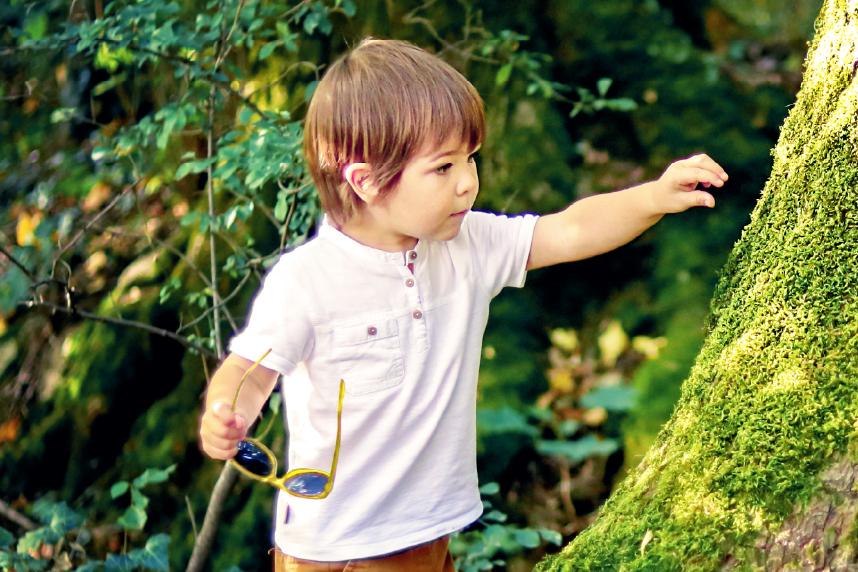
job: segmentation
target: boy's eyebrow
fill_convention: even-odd
[[[432,162],[443,157],[451,155],[456,153],[457,149],[452,149],[454,150],[442,151],[440,152],[430,158],[429,157],[429,162]]]
[[[429,158],[427,162],[432,162],[437,160],[443,157],[455,154],[460,150],[458,149],[454,149],[446,151],[442,151]],[[480,149],[479,145],[472,151],[468,153],[470,154]]]

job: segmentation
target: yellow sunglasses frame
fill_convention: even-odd
[[[233,459],[229,459],[228,463],[249,478],[271,485],[293,496],[312,499],[323,499],[329,495],[333,487],[341,442],[341,427],[342,409],[345,392],[345,381],[340,379],[337,413],[337,428],[334,451],[330,470],[328,472],[316,469],[300,468],[289,471],[281,477],[276,477],[278,468],[277,459],[273,452],[259,440],[252,438],[247,438],[243,440],[250,443],[258,448],[269,458],[272,469],[268,475],[264,476],[258,475],[247,470]],[[310,473],[325,475],[328,479],[321,493],[311,495],[297,493],[287,488],[284,484],[290,479],[299,475]],[[240,390],[249,375],[272,350],[268,350],[246,370],[239,382],[231,407],[234,412]]]

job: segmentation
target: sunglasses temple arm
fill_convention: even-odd
[[[239,383],[234,395],[231,406],[231,409],[234,413],[237,402],[239,394],[247,378],[250,374],[272,350],[270,347],[265,353],[252,364],[244,373],[240,379]]]
[[[325,487],[325,495],[329,492],[333,486],[340,449],[341,437],[341,422],[342,410],[345,388],[345,382],[341,378],[340,382],[338,403],[337,416],[337,429],[334,453],[331,466],[329,479]]]

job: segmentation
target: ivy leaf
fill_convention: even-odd
[[[6,549],[12,545],[14,541],[15,537],[11,532],[4,528],[0,526],[0,549]]]
[[[589,392],[581,398],[580,403],[583,407],[588,408],[604,407],[608,411],[627,411],[634,407],[638,391],[633,387],[622,385],[601,387],[597,388]]]
[[[149,501],[148,497],[141,492],[135,487],[131,489],[132,506],[136,507],[144,511],[148,507]]]
[[[514,539],[521,545],[527,548],[535,548],[539,546],[540,542],[540,536],[538,532],[532,529],[527,528],[523,529],[517,529],[513,531]]]
[[[562,535],[558,532],[550,529],[542,528],[537,530],[545,542],[546,541],[558,546],[562,544]]]
[[[494,482],[490,482],[480,486],[479,491],[482,495],[492,495],[497,494],[500,490],[498,483]]]
[[[168,480],[170,474],[175,471],[177,465],[173,464],[165,469],[160,469],[150,468],[145,471],[133,481],[133,486],[139,489],[151,484],[156,484],[164,482]]]
[[[538,430],[528,423],[525,415],[509,407],[505,407],[497,410],[491,409],[480,409],[477,414],[477,422],[480,433],[489,435],[507,433],[515,433],[522,434],[534,437],[538,435]]]
[[[169,568],[168,551],[170,539],[168,535],[164,534],[158,534],[148,539],[144,548],[135,550],[130,553],[131,558],[141,567],[150,570],[161,572],[167,572]]]
[[[573,462],[579,462],[593,456],[606,456],[616,451],[619,446],[618,442],[614,439],[608,439],[600,440],[592,435],[587,435],[581,439],[572,441],[538,440],[536,444],[536,448],[539,453],[544,455],[565,457]]]
[[[116,499],[126,493],[129,488],[129,483],[126,481],[119,481],[112,486],[110,490],[110,494],[112,499]]]
[[[116,522],[123,528],[127,530],[142,530],[147,520],[147,515],[144,509],[131,505],[125,512]]]
[[[613,80],[609,78],[602,78],[597,81],[597,90],[599,95],[603,97],[605,96],[612,83]]]

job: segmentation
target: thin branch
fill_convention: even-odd
[[[109,324],[140,329],[154,334],[169,338],[179,343],[188,348],[194,349],[212,358],[220,357],[210,350],[191,341],[185,337],[168,330],[162,328],[158,328],[142,322],[119,318],[115,318],[99,315],[73,307],[62,306],[48,302],[44,302],[26,301],[28,302],[21,302],[17,305],[28,308],[44,308],[49,310]]]
[[[28,268],[24,264],[19,261],[9,252],[4,248],[0,245],[0,251],[4,255],[16,266],[29,278],[31,282],[35,282],[36,278]]]
[[[2,500],[0,500],[0,514],[8,520],[16,524],[27,531],[31,531],[39,527],[38,525],[27,517],[14,509],[8,504]]]
[[[141,181],[138,179],[129,185],[119,194],[91,220],[64,246],[54,255],[54,261],[58,260],[82,238],[86,232],[108,212],[132,189]]]
[[[248,272],[230,294],[221,300],[218,306],[226,312],[225,305],[238,294],[243,286],[253,273]],[[215,309],[215,306],[208,308],[199,316],[187,324],[181,326],[177,332],[180,332],[195,325],[201,321],[210,313]],[[228,317],[235,332],[237,329],[236,325],[231,317]]]

